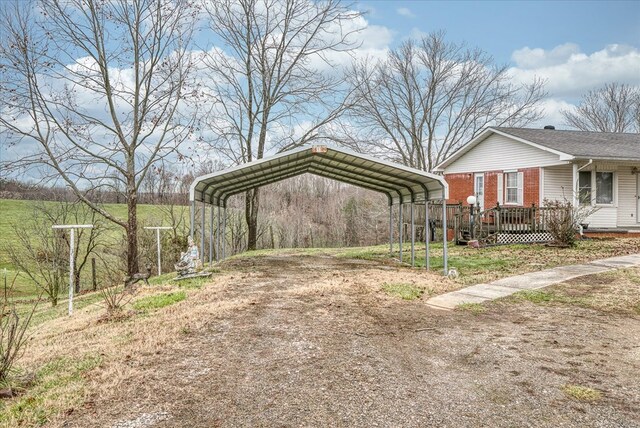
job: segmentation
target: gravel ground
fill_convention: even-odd
[[[317,257],[266,257],[229,261],[224,272],[238,272],[223,298],[248,298],[251,305],[177,339],[180,351],[134,357],[138,370],[107,398],[95,393],[89,406],[70,415],[65,427],[252,427],[293,426],[401,427],[640,427],[640,317],[591,310],[567,305],[538,306],[527,302],[489,305],[487,311],[476,315],[465,311],[442,312],[426,307],[424,300],[404,301],[382,293],[379,280],[404,274],[369,262]],[[566,396],[561,388],[568,384],[590,387],[602,392],[601,400],[586,403]],[[423,274],[431,282],[437,277]]]

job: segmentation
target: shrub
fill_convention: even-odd
[[[580,205],[576,208],[569,200],[550,200],[544,199],[544,207],[549,209],[546,214],[546,228],[553,238],[553,244],[564,247],[570,247],[575,245],[576,237],[580,230],[580,226],[588,216],[598,209],[587,205]]]
[[[18,275],[15,275],[10,285],[8,287],[6,273],[4,279],[4,297],[0,306],[0,382],[5,382],[16,361],[22,353],[27,339],[25,334],[34,313],[41,298],[36,299],[31,305],[29,310],[21,314],[17,311],[15,303],[9,301],[6,296],[12,291]]]

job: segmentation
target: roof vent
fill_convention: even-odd
[[[551,125],[547,125],[543,127],[545,128],[543,129],[548,130],[555,130],[555,126]]]

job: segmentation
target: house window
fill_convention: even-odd
[[[579,171],[579,189],[578,193],[579,197],[579,202],[582,204],[591,204],[592,196],[592,186],[591,184],[592,176],[590,171]]]
[[[609,205],[614,203],[614,172],[595,172],[595,174],[590,171],[580,171],[578,181],[578,196],[580,204],[590,204],[593,202],[600,204]]]
[[[519,202],[518,197],[519,193],[518,172],[509,172],[505,174],[505,190],[506,188],[505,197],[505,203],[510,204],[518,204]]]
[[[596,172],[595,181],[596,179],[596,204],[613,204],[614,200],[613,189],[613,172]]]

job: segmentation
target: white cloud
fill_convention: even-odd
[[[401,8],[396,9],[396,13],[397,11],[398,15],[403,16],[409,18],[415,18],[416,16],[409,8],[403,7],[399,7]]]
[[[640,85],[640,49],[631,46],[615,44],[607,46],[603,49],[589,54],[582,52],[578,45],[567,43],[548,50],[537,48],[533,49],[526,47],[513,52],[512,58],[516,65],[508,71],[517,82],[530,82],[535,76],[547,79],[546,89],[552,97],[578,97],[587,91],[600,87],[609,82],[619,82],[634,85]]]

